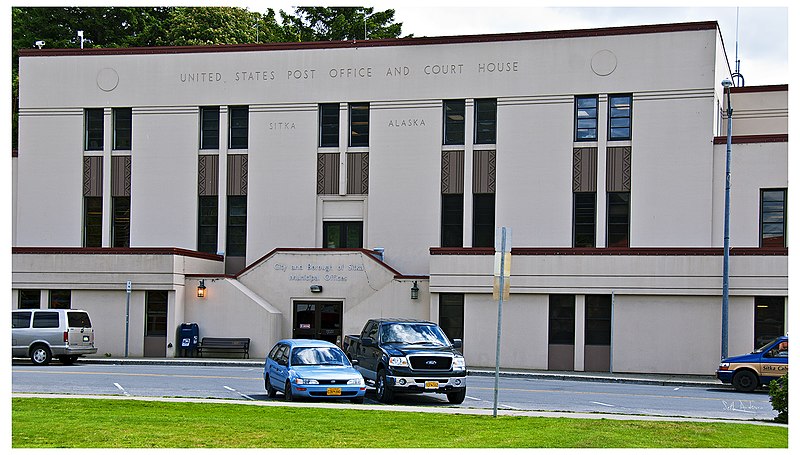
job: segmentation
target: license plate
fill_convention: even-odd
[[[83,336],[83,342],[89,342],[90,340],[89,341],[89,336]]]
[[[341,394],[341,388],[327,388],[327,395],[330,396],[340,396]]]
[[[426,381],[425,384],[425,389],[438,389],[439,387],[439,382],[437,381]]]

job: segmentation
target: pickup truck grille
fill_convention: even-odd
[[[452,357],[446,356],[427,356],[422,355],[418,356],[409,356],[410,365],[412,370],[435,370],[439,371],[446,370],[450,370],[452,362]]]

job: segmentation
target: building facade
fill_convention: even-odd
[[[438,321],[452,338],[462,338],[468,366],[494,366],[497,313],[493,292],[495,230],[502,225],[512,233],[510,294],[503,308],[501,366],[522,369],[712,374],[720,355],[726,96],[719,82],[732,75],[716,22],[705,22],[556,32],[344,42],[126,49],[25,50],[20,52],[20,146],[13,159],[12,308],[66,306],[89,310],[95,320],[98,355],[180,356],[176,335],[181,322],[197,322],[202,336],[250,337],[252,357],[261,357],[281,337],[311,337],[339,341],[372,317],[413,317]],[[786,235],[788,172],[788,86],[733,87],[733,133],[731,208],[730,353],[739,353],[787,330],[788,252]]]

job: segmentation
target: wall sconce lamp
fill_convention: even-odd
[[[204,280],[200,280],[197,289],[197,297],[200,298],[205,298],[206,294],[206,287],[204,283]]]
[[[411,299],[416,301],[419,297],[419,288],[417,282],[418,281],[414,281],[411,290]]]
[[[321,293],[323,290],[322,286],[318,285],[311,285],[310,287],[310,291],[313,293]]]

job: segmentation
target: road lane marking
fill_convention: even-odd
[[[485,401],[483,400],[482,399],[469,396],[466,396],[466,398],[477,401]]]
[[[254,400],[255,399],[234,389],[228,386],[223,386],[224,388],[241,396],[246,399],[250,400]]]
[[[605,403],[594,401],[591,402],[591,403],[603,406],[610,407],[615,407],[617,406]]]
[[[126,396],[130,396],[130,394],[118,383],[114,383],[115,386]]]

